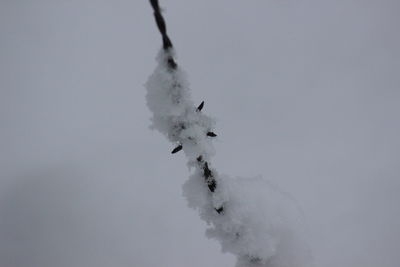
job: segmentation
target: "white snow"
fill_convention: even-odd
[[[207,136],[207,132],[215,130],[215,121],[204,113],[196,110],[196,106],[191,98],[189,84],[183,71],[179,68],[172,70],[167,67],[167,59],[173,55],[173,51],[166,52],[162,49],[157,58],[158,65],[146,84],[147,92],[147,104],[153,114],[152,121],[152,127],[165,135],[171,142],[182,145],[193,173],[183,187],[183,194],[187,198],[189,207],[196,209],[208,226],[206,233],[207,237],[219,240],[223,252],[230,252],[238,257],[237,267],[257,266],[272,267],[294,267],[311,266],[310,253],[306,244],[303,239],[301,214],[293,200],[261,177],[249,178],[232,178],[226,175],[219,175],[208,161],[215,153],[212,143],[213,138]],[[217,183],[215,192],[210,192],[204,177],[204,162],[208,162],[210,168]],[[224,211],[220,214],[214,210],[222,206]],[[196,160],[201,154],[202,162]]]

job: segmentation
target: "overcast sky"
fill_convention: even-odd
[[[182,186],[189,174],[182,154],[170,156],[171,145],[159,134],[150,130],[150,113],[146,105],[144,84],[155,67],[155,56],[162,44],[147,0],[70,0],[0,0],[0,267],[95,267],[160,266],[173,267],[234,266],[234,257],[220,252],[219,244],[204,237],[205,226],[194,211],[188,208],[182,194]],[[200,1],[166,0],[160,2],[164,8],[169,33],[178,53],[178,62],[188,73],[195,102],[205,100],[204,112],[217,118],[217,137],[214,165],[221,173],[244,176],[261,175],[292,196],[303,211],[310,245],[317,267],[395,267],[399,265],[400,235],[400,35],[400,2],[396,0],[204,0]]]

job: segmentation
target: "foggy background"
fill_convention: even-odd
[[[144,84],[155,66],[155,57],[161,44],[148,1],[38,0],[0,1],[0,267],[32,267],[219,266],[234,266],[234,256],[221,253],[218,243],[204,237],[205,226],[195,211],[187,208],[181,187],[188,175],[183,154],[169,155],[172,148],[162,136],[148,128],[150,113],[146,105]],[[395,0],[296,0],[204,1],[163,0],[169,34],[178,52],[178,62],[188,73],[195,101],[206,101],[204,112],[217,118],[217,132],[215,167],[223,174],[247,176],[261,175],[291,195],[303,210],[310,245],[317,267],[394,267],[399,265],[400,235],[400,120],[400,71],[399,2]]]

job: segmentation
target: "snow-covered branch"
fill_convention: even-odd
[[[179,152],[182,148],[189,159],[189,164],[197,169],[203,178],[210,192],[212,193],[217,189],[216,171],[211,168],[209,162],[210,158],[214,153],[214,149],[211,143],[211,139],[217,135],[212,131],[216,123],[208,116],[203,114],[204,101],[196,107],[191,99],[188,83],[185,78],[185,76],[175,62],[173,46],[171,41],[167,34],[166,25],[157,0],[150,0],[154,11],[154,16],[163,41],[163,48],[160,52],[158,59],[159,65],[147,83],[148,92],[147,97],[148,106],[153,113],[153,126],[168,137],[170,141],[174,142],[176,146],[172,153]],[[218,214],[223,212],[223,203],[215,203],[215,210]]]
[[[155,70],[146,83],[147,93],[146,97],[148,106],[152,113],[152,127],[166,136],[174,145],[172,155],[183,150],[188,160],[188,166],[192,169],[192,173],[188,181],[183,185],[183,192],[188,201],[189,206],[199,211],[201,218],[206,221],[209,226],[207,236],[218,240],[221,244],[222,250],[236,255],[238,259],[237,266],[300,267],[304,265],[306,252],[307,248],[299,246],[297,234],[292,228],[290,222],[295,221],[297,217],[297,211],[286,197],[260,177],[252,178],[232,178],[225,175],[220,175],[212,166],[211,159],[215,152],[212,142],[216,136],[214,132],[215,122],[212,118],[203,113],[204,101],[196,105],[192,100],[188,82],[184,73],[175,61],[173,45],[167,33],[166,25],[157,0],[150,0],[153,9],[156,22],[162,37],[163,46],[157,57],[158,64]]]

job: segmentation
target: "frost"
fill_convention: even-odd
[[[194,103],[192,102],[188,83],[182,70],[178,69],[171,71],[166,67],[168,55],[162,49],[157,58],[159,64],[151,76],[146,84],[147,92],[146,98],[149,109],[153,112],[152,123],[152,127],[167,136],[170,141],[182,144],[185,152],[189,159],[194,160],[198,155],[202,155],[207,158],[215,154],[210,138],[206,136],[207,132],[214,128],[215,124],[214,120],[200,112],[197,112]]]
[[[183,147],[184,152],[188,158],[188,164],[194,171],[187,182],[183,186],[183,194],[187,199],[189,207],[198,210],[200,217],[209,225],[206,233],[207,237],[219,240],[223,252],[228,252],[237,256],[237,267],[257,266],[272,267],[293,267],[310,266],[310,254],[303,240],[303,234],[300,230],[301,220],[301,214],[292,200],[261,177],[249,178],[232,178],[226,175],[220,175],[211,167],[209,160],[215,153],[212,143],[213,137],[207,136],[207,132],[214,131],[215,121],[197,109],[191,98],[189,87],[185,74],[179,67],[175,68],[168,67],[168,60],[174,55],[171,48],[160,52],[157,58],[158,65],[146,84],[147,92],[146,98],[148,106],[152,113],[152,127],[162,133],[172,142]]]

